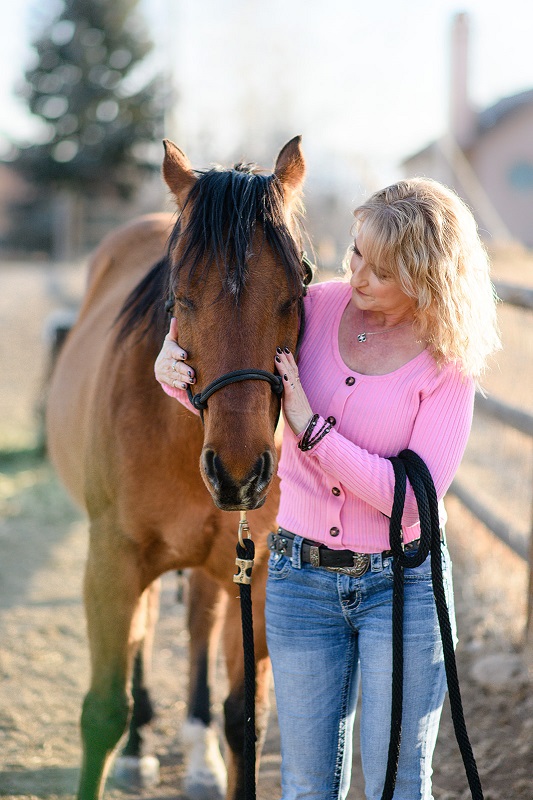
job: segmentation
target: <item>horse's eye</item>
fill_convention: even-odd
[[[194,305],[193,301],[186,297],[182,296],[176,296],[176,302],[183,310],[192,311],[194,310]]]
[[[299,300],[299,296],[296,296],[291,298],[285,302],[280,306],[280,311],[281,315],[290,313],[294,308],[297,304]]]

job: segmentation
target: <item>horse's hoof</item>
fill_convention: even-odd
[[[151,788],[159,784],[160,778],[159,762],[157,758],[153,756],[144,756],[140,758],[129,756],[119,755],[115,760],[112,773],[112,779],[115,784],[121,788],[134,791]]]
[[[220,752],[217,735],[213,729],[204,725],[200,721],[188,719],[182,729],[183,740],[188,746],[188,761],[186,773],[184,779],[184,793],[188,800],[223,800],[226,794],[227,778],[226,768]]]

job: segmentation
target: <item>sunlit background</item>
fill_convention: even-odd
[[[495,160],[485,141],[501,137],[489,112],[502,98],[515,99],[533,88],[533,63],[530,40],[533,10],[528,0],[468,0],[460,6],[452,0],[365,3],[355,0],[272,0],[266,3],[255,0],[144,0],[128,3],[140,32],[151,40],[154,47],[130,71],[120,91],[134,92],[159,75],[166,93],[164,119],[152,132],[151,163],[159,165],[162,150],[159,141],[163,134],[175,140],[198,168],[242,158],[270,166],[282,143],[301,132],[309,169],[307,191],[311,231],[324,261],[331,266],[345,247],[351,207],[374,189],[410,171],[432,174],[459,188],[476,210],[487,238],[516,237],[531,247],[533,235],[526,233],[533,190],[533,94],[503,116],[502,131],[519,111],[527,117],[522,144],[501,167],[501,176],[486,175],[480,161]],[[37,63],[32,43],[65,11],[62,1],[4,3],[0,33],[0,155],[12,161],[16,147],[45,141],[51,136],[49,125],[68,113],[61,103],[49,103],[38,116],[30,114],[21,90],[23,73]],[[80,144],[65,123],[63,141],[54,155],[65,163]],[[144,199],[138,210],[163,203],[163,189],[148,191],[144,180]],[[69,245],[47,242],[58,257],[84,246],[83,242]],[[54,28],[52,37],[58,45],[69,38],[65,23]],[[439,147],[422,160],[406,160],[434,143]],[[96,59],[102,43],[88,36],[85,43]],[[453,33],[458,14],[463,14],[463,41]],[[113,103],[100,108],[101,121],[113,114]],[[470,163],[464,164],[453,148],[458,142]],[[509,209],[509,194],[515,193],[518,210]],[[0,204],[5,206],[5,189],[0,189]],[[84,5],[106,6],[95,0]],[[96,238],[86,233],[87,245]]]
[[[390,166],[443,132],[447,125],[448,113],[451,20],[454,14],[466,10],[471,18],[470,88],[473,105],[482,109],[502,97],[533,87],[533,60],[531,56],[531,29],[533,10],[528,0],[510,0],[504,4],[491,0],[449,0],[363,3],[357,0],[269,0],[142,0],[139,6],[156,47],[146,70],[164,70],[179,92],[177,132],[199,150],[206,146],[223,156],[280,133],[303,132],[309,145],[332,156],[337,152]],[[25,0],[3,4],[0,32],[1,135],[31,139],[36,130],[21,101],[15,99],[14,90],[32,56],[30,40],[63,6],[58,0],[45,3]]]

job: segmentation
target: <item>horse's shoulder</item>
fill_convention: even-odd
[[[88,266],[87,289],[91,294],[109,272],[117,273],[122,270],[126,271],[131,275],[136,272],[135,265],[138,264],[141,271],[157,261],[164,253],[167,241],[175,221],[175,216],[169,213],[162,212],[145,215],[123,225],[106,235],[91,257]]]
[[[172,227],[175,222],[175,215],[167,212],[156,212],[138,217],[120,226],[106,236],[102,241],[100,248],[107,248],[120,245],[124,241],[131,242],[132,238],[138,238],[150,237],[156,235],[167,237],[171,231]]]

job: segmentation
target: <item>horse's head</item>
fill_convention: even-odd
[[[299,136],[280,150],[273,175],[262,174],[252,165],[239,165],[232,169],[216,168],[204,173],[194,173],[186,156],[171,142],[165,141],[164,177],[182,211],[169,245],[172,264],[169,291],[178,323],[179,339],[197,376],[194,392],[208,394],[211,382],[229,374],[229,382],[214,391],[202,405],[205,434],[200,466],[203,478],[216,504],[225,510],[254,509],[263,503],[277,464],[274,434],[280,403],[280,382],[274,373],[275,346],[288,347],[294,352],[297,342],[305,274],[302,259],[300,236],[296,218],[305,170]],[[242,380],[241,369],[254,373]]]

